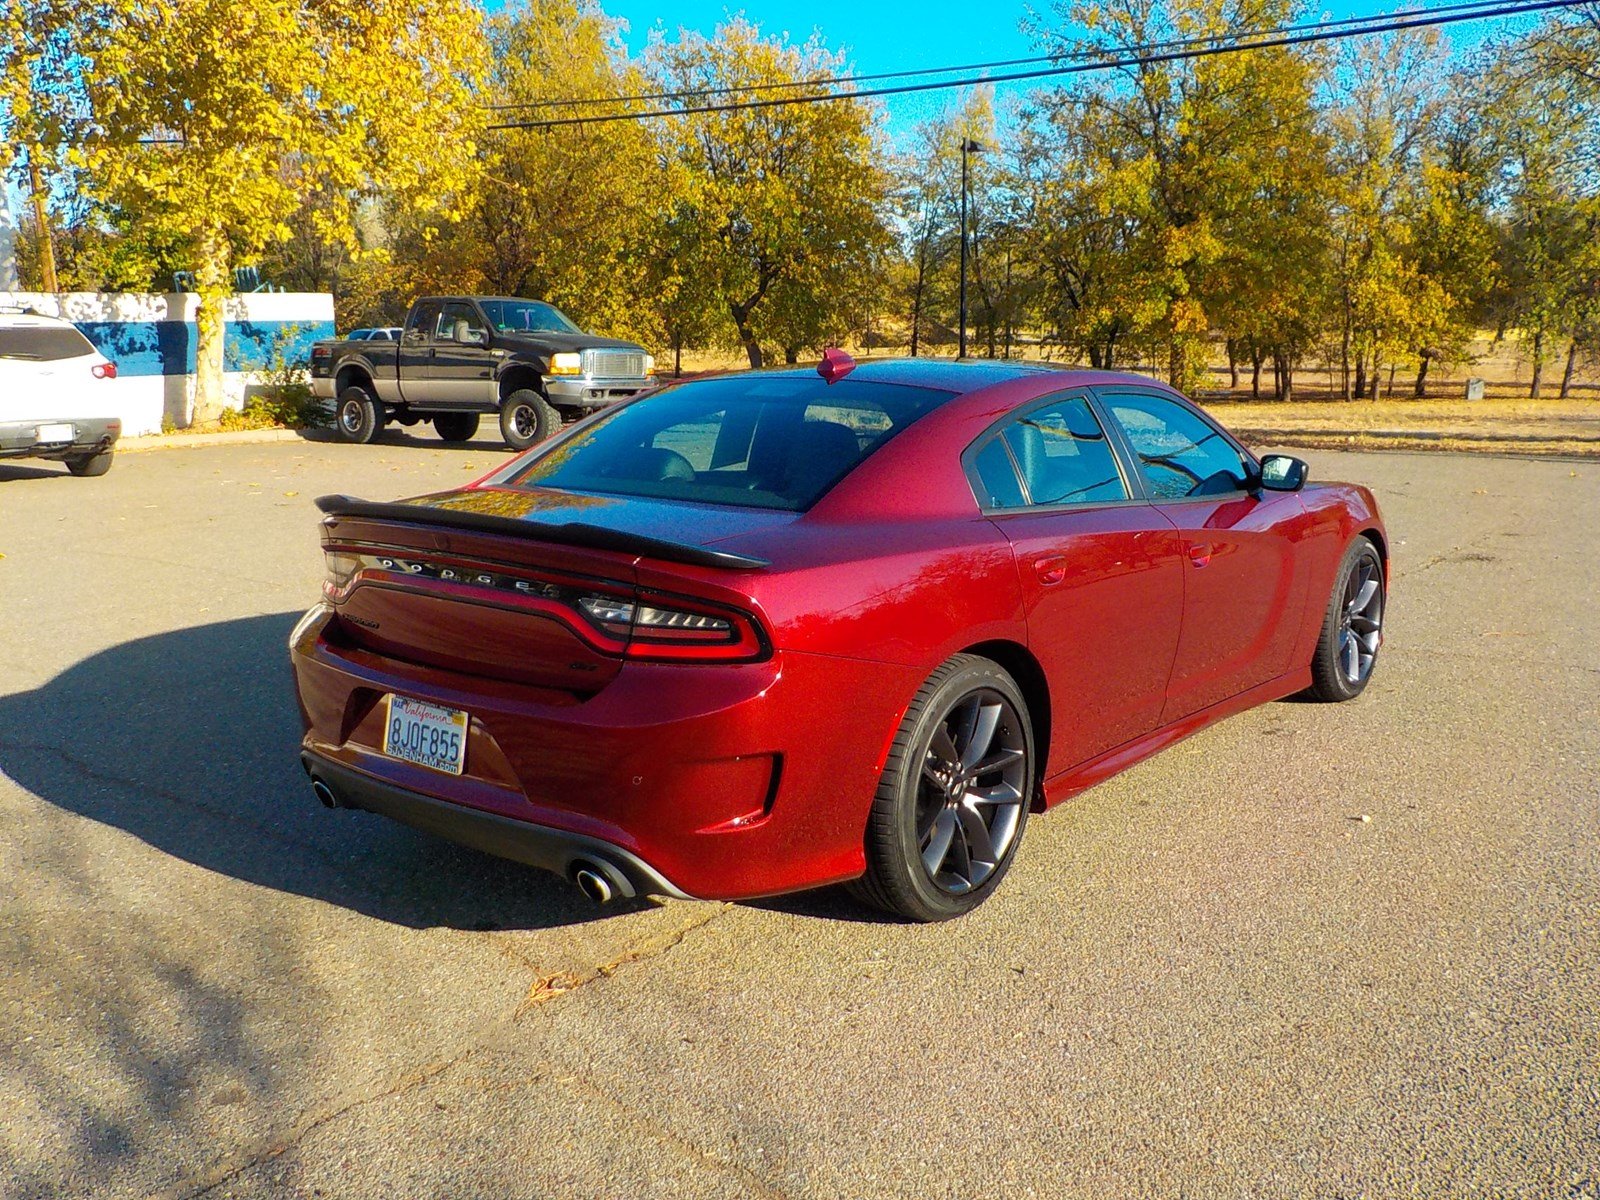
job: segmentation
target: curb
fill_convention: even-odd
[[[184,433],[145,435],[119,439],[115,448],[117,453],[122,453],[232,445],[300,441],[317,442],[331,439],[331,431],[312,429],[272,429],[224,431],[210,433],[188,434]]]

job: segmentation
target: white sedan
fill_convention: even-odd
[[[117,369],[70,322],[26,310],[0,309],[0,458],[35,457],[65,462],[74,476],[101,476],[109,470],[116,442],[121,432],[121,419],[104,415],[113,409],[107,381],[116,379]]]

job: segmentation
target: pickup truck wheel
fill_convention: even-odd
[[[519,451],[547,438],[561,427],[560,418],[540,394],[532,389],[521,389],[511,393],[502,402],[500,409],[500,424],[503,438],[510,447]]]
[[[354,385],[346,388],[340,395],[336,417],[336,427],[341,439],[356,444],[369,443],[381,433],[385,422],[383,409],[362,386]]]
[[[72,475],[80,477],[97,477],[105,475],[112,465],[113,451],[108,449],[95,453],[73,456],[64,460]]]
[[[432,422],[439,437],[446,442],[457,443],[470,440],[478,430],[480,422],[479,413],[451,413],[434,415]]]

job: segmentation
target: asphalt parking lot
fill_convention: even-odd
[[[301,776],[284,640],[322,578],[312,497],[335,490],[382,500],[458,484],[488,469],[505,450],[422,439],[360,447],[299,442],[126,454],[103,480],[72,479],[57,465],[0,464],[0,1197],[466,1197],[1600,1197],[1600,563],[1600,464],[1421,454],[1309,454],[1314,473],[1373,484],[1397,544],[1387,646],[1368,694],[1350,706],[1278,702],[1225,722],[1031,823],[1017,865],[996,898],[963,922],[923,929],[881,922],[831,892],[736,906],[683,902],[595,911],[565,883],[362,815],[324,812]]]

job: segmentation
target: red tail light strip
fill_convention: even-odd
[[[464,600],[517,608],[558,620],[597,651],[639,660],[678,661],[752,661],[768,657],[770,646],[752,615],[697,598],[652,591],[636,595],[630,584],[571,576],[545,576],[457,560],[419,558],[412,552],[379,553],[370,548],[331,544],[326,547],[329,574],[322,587],[325,597],[338,606],[357,588],[365,584],[457,595]],[[605,602],[594,607],[630,615],[632,620],[600,619],[583,604],[584,600]],[[672,622],[700,620],[701,627],[686,627]]]

